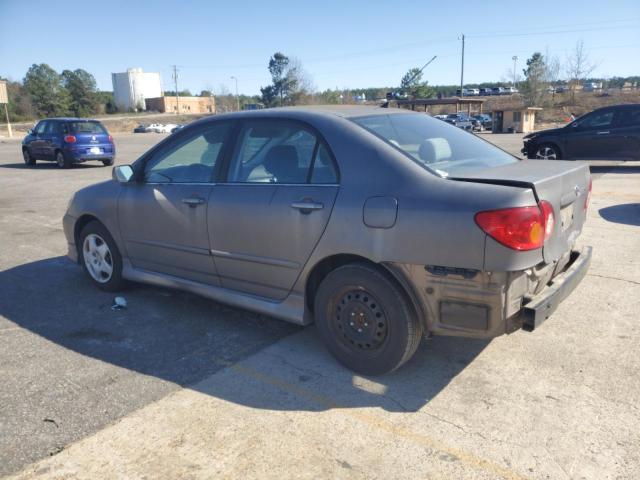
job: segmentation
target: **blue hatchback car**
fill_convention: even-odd
[[[53,118],[39,121],[34,128],[30,130],[22,143],[22,151],[25,165],[34,165],[37,160],[55,161],[62,168],[70,168],[73,164],[89,161],[100,161],[106,166],[113,165],[116,151],[113,139],[106,129],[99,121],[76,118]]]

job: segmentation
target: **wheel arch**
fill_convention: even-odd
[[[315,294],[319,286],[326,276],[332,271],[347,264],[358,263],[364,263],[378,270],[399,287],[402,292],[406,295],[426,332],[427,328],[426,313],[415,290],[399,269],[394,268],[393,264],[385,263],[377,263],[365,257],[355,254],[336,254],[325,258],[316,263],[311,270],[307,278],[305,286],[305,306],[313,316],[314,310],[314,302]]]
[[[544,139],[536,144],[536,151],[538,150],[537,149],[544,145],[549,145],[554,147],[557,149],[559,157],[558,159],[564,159],[565,155],[563,149],[560,145],[558,141],[554,139]]]

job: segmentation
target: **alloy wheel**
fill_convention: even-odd
[[[553,160],[557,159],[557,153],[553,147],[548,146],[539,147],[536,153],[536,158],[538,159]]]
[[[85,265],[89,273],[93,279],[100,283],[107,283],[111,278],[113,271],[113,258],[108,246],[104,239],[98,235],[93,233],[86,236],[83,243],[83,256]]]

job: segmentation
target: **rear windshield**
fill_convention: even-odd
[[[444,176],[454,176],[511,163],[516,163],[518,159],[470,133],[424,114],[391,114],[352,118],[354,122],[400,150],[417,163],[426,169]]]
[[[102,124],[96,121],[80,121],[76,122],[67,122],[67,128],[71,131],[69,132],[80,134],[84,133],[91,134],[105,134],[107,133],[106,129],[102,125]]]

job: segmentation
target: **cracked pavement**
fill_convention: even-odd
[[[595,181],[588,221],[579,242],[595,246],[591,269],[583,282],[544,325],[533,333],[519,332],[490,341],[437,337],[424,341],[416,357],[396,373],[376,378],[359,377],[337,365],[321,346],[313,328],[304,329],[179,292],[136,285],[125,292],[129,309],[111,312],[112,296],[91,289],[78,268],[66,261],[59,220],[72,191],[109,174],[105,168],[85,167],[68,172],[45,166],[32,170],[20,169],[16,142],[0,143],[0,473],[16,479],[47,478],[431,478],[640,479],[640,288],[640,167],[637,162],[618,166],[593,167]],[[120,163],[127,163],[162,136],[119,136]],[[519,141],[519,135],[486,136],[512,150]]]

